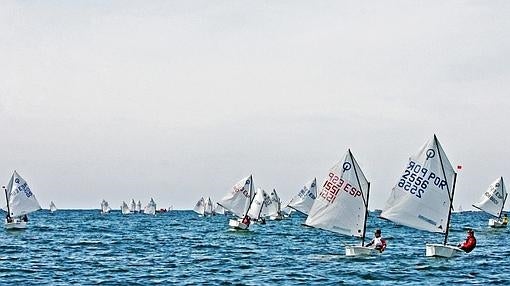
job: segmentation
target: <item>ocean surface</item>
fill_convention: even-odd
[[[188,285],[207,284],[284,285],[337,284],[354,285],[370,284],[374,285],[475,284],[510,284],[510,250],[507,229],[491,229],[486,226],[489,216],[480,212],[453,213],[449,242],[454,245],[465,238],[467,228],[472,227],[478,241],[476,249],[471,253],[447,259],[425,257],[425,242],[442,243],[444,236],[395,225],[391,222],[379,219],[375,213],[370,214],[367,233],[370,239],[375,228],[381,228],[389,248],[381,255],[362,258],[345,257],[344,244],[354,244],[360,240],[302,226],[304,218],[298,215],[282,221],[270,221],[265,225],[254,224],[249,232],[229,231],[227,216],[199,217],[191,211],[173,211],[152,216],[140,214],[122,215],[117,211],[103,216],[98,210],[58,210],[54,215],[45,209],[30,215],[29,228],[23,231],[0,230],[0,285],[48,284],[52,285],[91,284],[113,285],[128,284],[143,285],[152,283]]]

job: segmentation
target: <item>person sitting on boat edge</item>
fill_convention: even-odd
[[[507,225],[508,223],[508,218],[507,214],[504,214],[503,220],[502,221],[502,225]]]
[[[8,214],[6,216],[6,222],[8,223],[12,223],[13,221],[12,217]]]
[[[374,248],[382,253],[385,249],[387,245],[385,239],[382,238],[380,229],[376,229],[375,234],[374,232],[374,237],[367,245],[366,243],[366,247],[369,247],[373,245]]]
[[[251,218],[247,215],[246,214],[242,220],[242,223],[246,225],[247,226],[249,226],[251,221]]]
[[[465,241],[461,243],[460,243],[456,246],[463,250],[467,253],[471,252],[476,246],[476,239],[474,235],[474,231],[472,229],[468,229],[467,232],[467,236]]]
[[[28,222],[28,218],[26,214],[22,216],[21,219],[23,222]]]

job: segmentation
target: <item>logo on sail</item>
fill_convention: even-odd
[[[344,162],[343,166],[342,167],[344,171],[350,170],[351,168],[351,163],[347,162]]]
[[[426,160],[433,158],[435,155],[435,150],[433,149],[428,149],[426,152],[427,159]]]

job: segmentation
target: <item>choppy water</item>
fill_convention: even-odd
[[[245,284],[249,285],[314,284],[404,284],[408,285],[439,284],[509,284],[510,249],[507,242],[508,229],[493,230],[485,226],[489,216],[476,212],[453,213],[450,241],[454,243],[464,239],[466,227],[474,227],[479,246],[471,253],[448,259],[425,258],[425,242],[441,243],[443,238],[439,235],[397,226],[390,222],[379,219],[372,213],[368,225],[369,235],[378,226],[388,240],[388,249],[383,255],[365,258],[349,258],[344,256],[344,244],[356,243],[356,239],[301,226],[302,217],[296,216],[284,221],[270,221],[265,225],[253,225],[251,232],[236,232],[228,230],[228,218],[224,216],[202,218],[190,211],[175,211],[154,216],[140,215],[123,216],[118,212],[102,215],[96,210],[60,210],[53,214],[46,211],[39,211],[31,215],[29,228],[24,231],[12,231],[0,230],[0,283],[10,285],[47,284],[143,284],[154,283],[177,284]]]

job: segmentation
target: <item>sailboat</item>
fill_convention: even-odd
[[[121,207],[120,207],[122,215],[123,214],[131,214],[131,212],[126,202],[124,201],[123,200]]]
[[[51,213],[55,213],[53,212],[57,211],[57,208],[53,201],[51,201],[50,204],[50,208],[49,208]]]
[[[316,177],[314,179],[307,183],[299,192],[288,204],[287,207],[291,208],[307,216],[317,196],[317,190]]]
[[[234,185],[227,195],[220,200],[217,204],[221,206],[225,209],[233,213],[239,219],[229,219],[229,226],[235,229],[244,230],[248,229],[249,224],[243,223],[241,219],[245,217],[249,209],[251,201],[254,195],[253,188],[253,182],[252,175],[242,179]]]
[[[27,215],[30,213],[41,209],[40,205],[27,183],[15,170],[7,186],[7,188],[3,186],[5,193],[7,204],[7,214],[5,226],[6,229],[26,229],[28,220]]]
[[[156,211],[156,203],[154,201],[152,197],[150,200],[150,201],[146,207],[145,206],[144,213],[146,214],[155,215]]]
[[[205,202],[203,197],[202,196],[196,204],[193,210],[200,216],[204,216],[205,214]]]
[[[136,211],[137,213],[141,213],[142,207],[141,201],[139,200],[136,206]]]
[[[378,253],[374,248],[365,247],[366,222],[368,217],[368,202],[370,185],[353,155],[350,148],[341,161],[337,162],[329,171],[327,176],[305,222],[305,225],[330,231],[344,235],[361,238],[361,245],[346,245],[345,250],[347,256],[354,256]]]
[[[225,215],[225,210],[221,205],[217,204],[216,205],[216,206],[213,211],[215,215],[216,214],[221,215]]]
[[[135,213],[136,211],[136,204],[133,198],[130,205],[130,211],[131,213]]]
[[[262,189],[258,188],[250,204],[250,206],[246,215],[251,221],[258,222],[263,224],[265,223],[265,219],[263,219],[262,215],[264,208],[264,207],[269,200],[270,203],[270,199],[266,192]]]
[[[504,224],[500,221],[503,210],[507,197],[507,193],[506,188],[504,184],[503,177],[500,177],[493,182],[484,193],[480,199],[477,203],[473,204],[474,207],[483,211],[497,218],[497,219],[490,218],[488,224],[491,227],[506,227],[506,224]]]
[[[101,212],[102,214],[106,214],[110,212],[111,211],[111,207],[110,209],[108,202],[103,199],[101,203]]]
[[[281,201],[275,189],[273,189],[273,190],[269,195],[269,204],[266,204],[266,209],[267,207],[266,214],[270,220],[281,220],[283,217],[281,210]]]
[[[447,157],[436,136],[436,134],[419,149],[418,153],[410,157],[402,174],[397,183],[393,188],[380,217],[394,222],[398,224],[426,231],[444,234],[444,244],[426,244],[426,256],[450,257],[461,250],[456,247],[447,245],[450,220],[453,205],[453,201],[456,179],[457,175]]]
[[[204,216],[205,215],[206,215],[210,216],[214,214],[213,211],[213,205],[211,200],[209,196],[208,198],[205,202]]]

